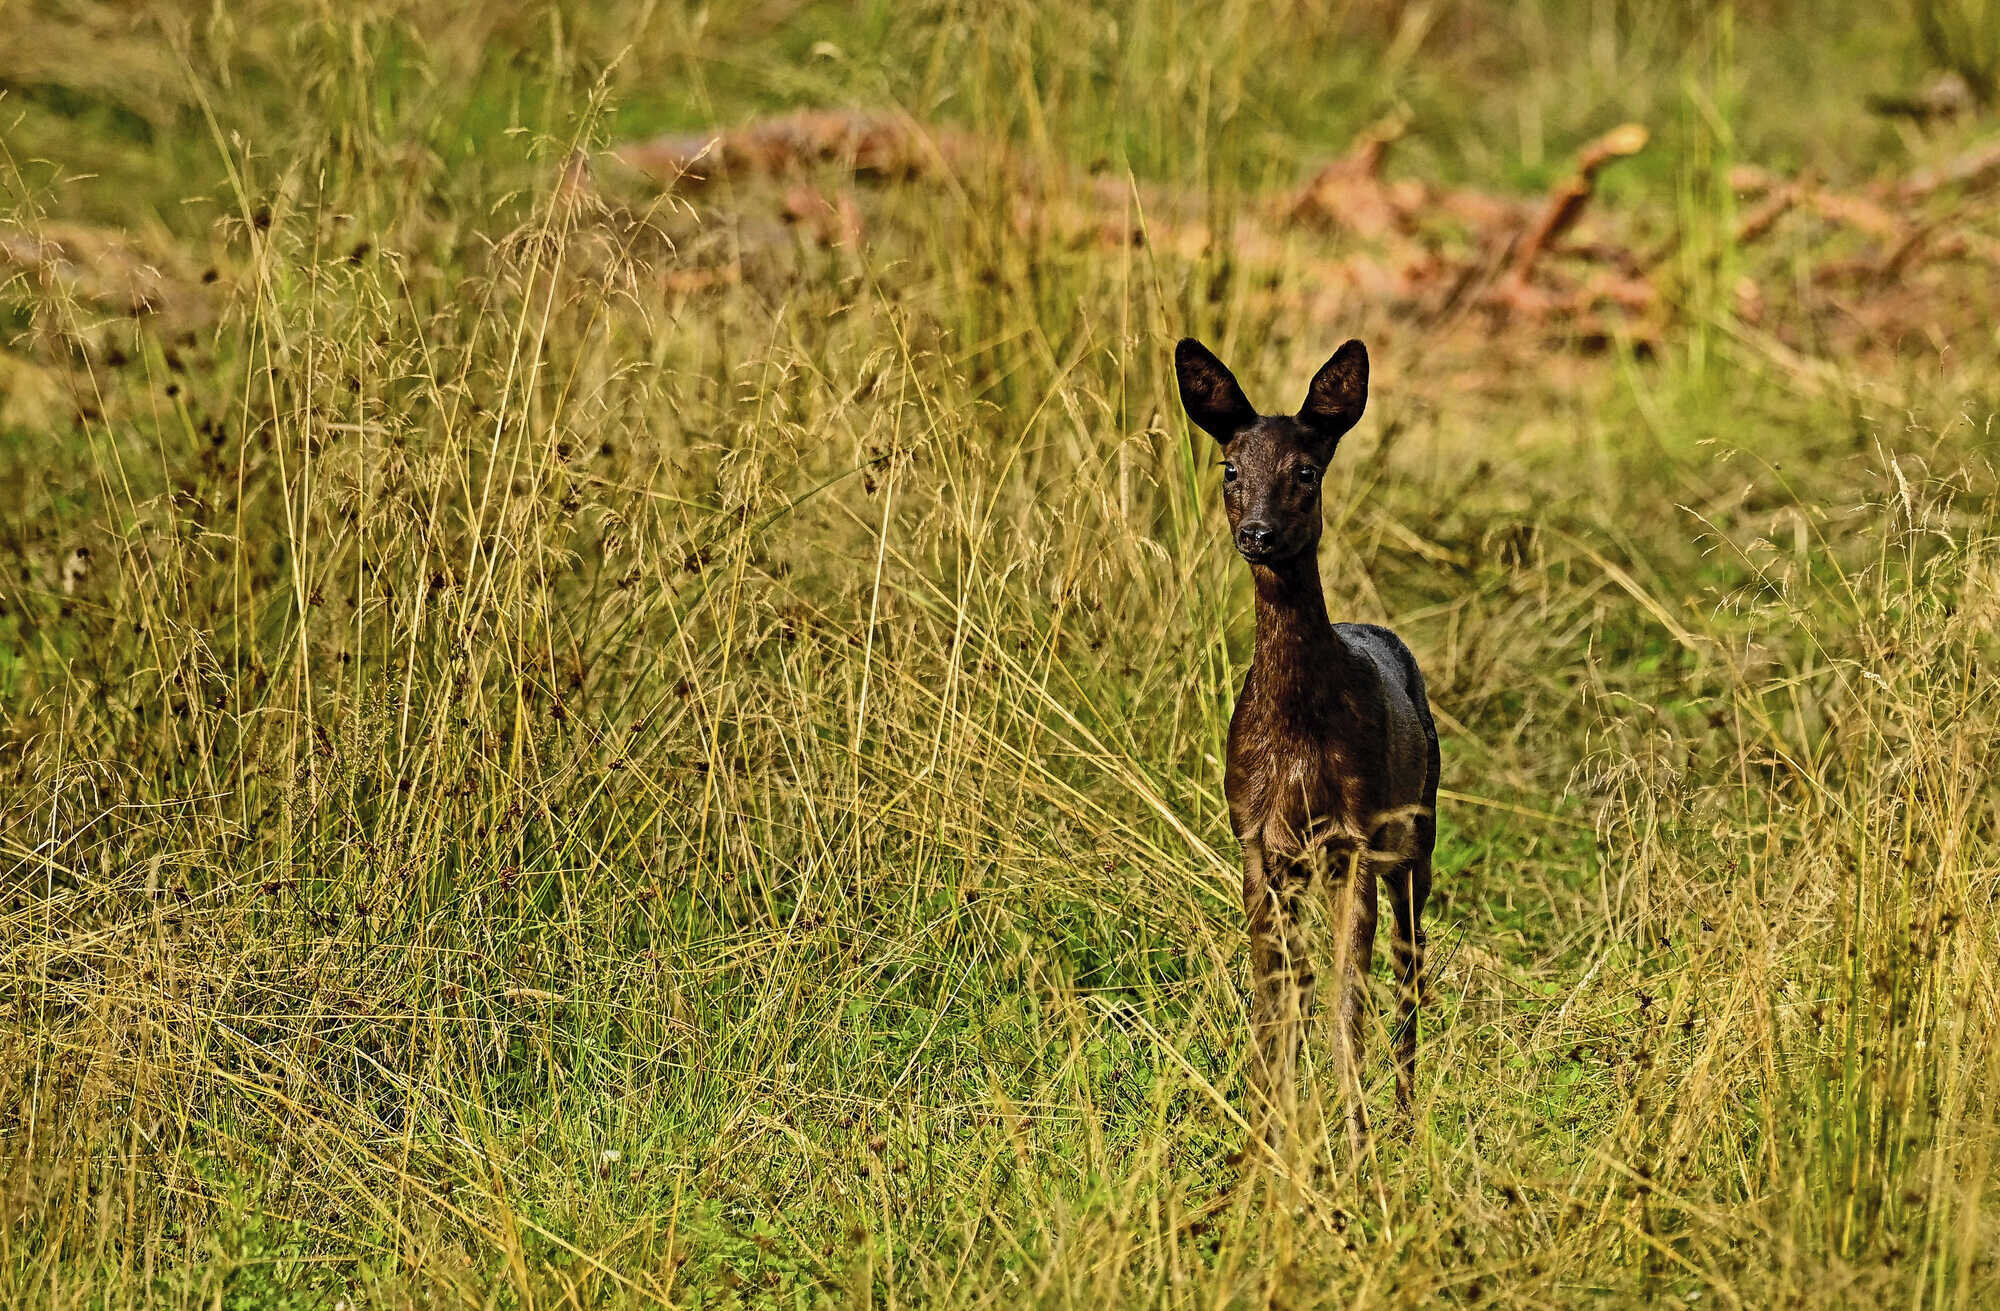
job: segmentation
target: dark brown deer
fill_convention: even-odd
[[[1315,984],[1301,926],[1302,905],[1316,881],[1326,892],[1335,944],[1337,1070],[1345,1097],[1350,1142],[1358,1152],[1367,1129],[1360,1084],[1365,994],[1377,922],[1377,873],[1387,885],[1394,920],[1394,962],[1399,992],[1395,1055],[1397,1104],[1407,1117],[1411,1105],[1425,938],[1420,919],[1430,888],[1440,753],[1422,673],[1398,636],[1376,625],[1329,622],[1318,571],[1323,470],[1343,435],[1359,421],[1365,408],[1369,368],[1365,347],[1351,339],[1318,371],[1296,416],[1263,416],[1254,411],[1232,373],[1201,343],[1184,338],[1174,353],[1182,401],[1191,419],[1222,445],[1224,502],[1235,548],[1249,564],[1255,589],[1256,649],[1229,730],[1225,790],[1244,861],[1243,895],[1251,942],[1252,1118],[1274,1148],[1293,1118],[1297,1059]]]

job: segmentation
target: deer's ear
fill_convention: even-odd
[[[1369,363],[1365,346],[1358,340],[1350,339],[1322,366],[1310,384],[1307,397],[1297,416],[1300,421],[1320,434],[1324,440],[1335,442],[1359,421],[1365,409],[1368,389]]]
[[[1242,429],[1255,423],[1258,417],[1232,374],[1212,352],[1192,338],[1182,338],[1175,347],[1175,364],[1182,403],[1191,420],[1219,442],[1226,443]]]

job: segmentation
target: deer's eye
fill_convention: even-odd
[[[1305,464],[1298,467],[1296,477],[1299,483],[1303,485],[1311,485],[1319,479],[1321,471],[1317,466],[1310,464]]]
[[[1226,485],[1235,483],[1238,477],[1238,468],[1233,462],[1224,461],[1223,466],[1223,480]]]

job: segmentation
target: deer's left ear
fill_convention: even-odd
[[[1296,418],[1316,431],[1328,444],[1334,443],[1360,420],[1365,409],[1368,389],[1369,363],[1365,346],[1358,340],[1350,339],[1322,366],[1310,384],[1307,397]]]

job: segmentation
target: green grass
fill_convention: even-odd
[[[1983,129],[1905,136],[1865,116],[1861,96],[1923,69],[1920,35],[1893,10],[1757,3],[1715,13],[1626,4],[1221,6],[1217,13],[1127,4],[679,6],[318,12],[265,3],[197,19],[51,2],[6,11],[26,32],[0,60],[5,233],[129,229],[181,299],[132,319],[64,280],[7,273],[0,476],[0,1302],[10,1306],[1628,1305],[1981,1307],[2000,1293],[1993,785],[2000,580],[1991,336],[1885,348],[1820,376],[1773,365],[1730,320],[1729,162],[1811,167],[1850,185],[1949,153]],[[1611,199],[1674,237],[1675,327],[1653,354],[1566,355],[1531,335],[1436,339],[1363,304],[1351,329],[1379,341],[1372,409],[1331,470],[1324,570],[1335,614],[1394,623],[1426,666],[1444,735],[1445,788],[1417,1120],[1360,1162],[1311,1132],[1291,1173],[1240,1159],[1244,943],[1217,757],[1249,645],[1247,586],[1221,537],[1212,454],[1180,418],[1166,357],[1183,331],[1214,340],[1266,408],[1283,403],[1348,329],[1286,311],[1315,288],[1309,249],[1248,269],[1228,255],[1085,243],[1013,216],[1044,193],[999,173],[867,188],[864,247],[826,250],[778,222],[763,183],[669,201],[604,158],[582,199],[557,185],[569,150],[798,106],[884,105],[1000,139],[1049,178],[1101,164],[1220,219],[1247,213],[1399,104],[1413,115],[1395,173],[1493,187],[1542,186],[1599,130],[1645,120],[1656,144],[1610,181]],[[1368,1097],[1390,1124],[1385,1034],[1376,1032]],[[1306,1090],[1312,1126],[1338,1099],[1324,1076]]]

